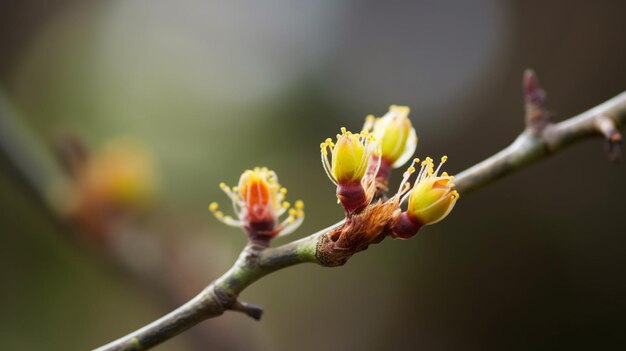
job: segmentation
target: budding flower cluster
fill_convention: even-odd
[[[218,204],[214,202],[209,205],[209,209],[217,219],[228,225],[243,228],[247,233],[250,240],[265,243],[275,237],[290,234],[300,226],[304,220],[303,201],[297,200],[293,208],[289,202],[284,201],[287,189],[281,186],[274,171],[264,168],[257,167],[252,170],[247,170],[241,175],[238,186],[230,187],[221,182],[220,187],[231,199],[236,218],[226,215],[219,209]],[[284,213],[288,215],[282,221],[278,220]]]
[[[409,107],[392,105],[384,116],[378,118],[368,115],[362,133],[352,133],[343,128],[335,143],[330,138],[321,144],[322,163],[328,176],[337,187],[337,197],[345,210],[348,224],[355,228],[360,228],[355,235],[362,235],[381,223],[370,223],[373,218],[385,218],[389,223],[389,235],[395,238],[409,238],[416,234],[421,226],[435,223],[445,218],[452,209],[459,196],[452,182],[453,178],[446,173],[439,174],[441,167],[447,160],[446,155],[442,159],[440,165],[436,168],[431,158],[426,158],[422,163],[413,187],[409,183],[410,176],[417,171],[414,166],[420,162],[415,158],[405,173],[398,192],[386,201],[372,202],[376,193],[381,195],[377,198],[385,199],[384,194],[387,190],[388,179],[392,168],[398,168],[411,158],[417,145],[417,135],[408,117]],[[336,239],[341,234],[335,233],[332,238]],[[400,210],[407,201],[406,210]],[[380,236],[370,233],[372,238]]]
[[[397,168],[410,159],[415,150],[417,143],[416,133],[408,117],[410,109],[405,106],[392,105],[383,117],[377,118],[372,115],[367,116],[363,129],[361,133],[352,133],[343,128],[335,143],[329,138],[321,144],[322,163],[327,174],[337,187],[337,196],[348,216],[361,211],[371,202],[376,192],[383,192],[387,190],[387,182],[392,168]]]
[[[386,236],[404,239],[414,236],[422,226],[436,223],[442,220],[449,214],[459,197],[451,177],[446,172],[440,173],[441,167],[448,160],[446,156],[442,157],[441,162],[436,168],[432,159],[428,157],[423,161],[413,186],[408,182],[420,161],[415,158],[405,172],[398,191],[391,197],[386,196],[388,180],[392,168],[399,168],[413,156],[417,143],[416,133],[408,117],[409,107],[392,105],[384,116],[377,118],[369,115],[361,132],[353,133],[342,127],[335,140],[328,138],[320,144],[322,165],[327,175],[336,186],[336,195],[347,216],[344,224],[330,231],[318,247],[318,258],[328,264],[339,264],[352,253],[365,249],[369,244],[378,242]],[[293,208],[284,200],[287,190],[279,185],[276,173],[266,168],[255,168],[242,173],[238,186],[231,188],[222,183],[221,188],[232,200],[235,217],[227,216],[213,202],[208,208],[221,221],[229,225],[241,227],[247,232],[251,241],[267,244],[271,238],[292,233],[304,220],[303,203],[298,200]],[[288,214],[284,220],[278,220],[284,214]]]

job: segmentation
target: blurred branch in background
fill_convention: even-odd
[[[357,225],[351,226],[350,218],[299,240],[274,248],[270,248],[251,241],[244,249],[232,268],[187,303],[163,317],[130,334],[101,347],[96,351],[145,350],[164,342],[204,320],[222,315],[227,310],[243,312],[256,319],[261,316],[259,307],[241,302],[237,298],[243,290],[261,278],[277,270],[301,263],[311,262],[327,267],[341,266],[354,254],[367,248],[368,244],[377,243],[386,237],[394,219],[387,219],[383,216],[378,217],[374,211],[384,207],[388,202],[371,204],[371,212],[364,211],[360,216],[371,216],[381,223],[375,223],[379,231],[375,240],[350,246],[334,247],[332,238],[339,235],[364,236],[367,229]],[[500,178],[546,157],[573,143],[596,136],[604,137],[609,146],[610,157],[614,158],[621,139],[618,129],[626,120],[626,92],[590,110],[554,125],[546,108],[546,95],[533,71],[527,70],[523,77],[523,88],[526,111],[526,129],[512,145],[484,161],[459,174],[454,181],[462,195],[489,184]]]
[[[154,200],[156,170],[149,152],[136,142],[126,139],[111,142],[105,148],[92,151],[78,136],[67,133],[58,138],[56,145],[46,145],[40,142],[22,121],[8,99],[0,89],[0,161],[25,190],[26,195],[34,198],[48,218],[72,244],[107,266],[113,266],[128,277],[130,281],[141,286],[149,296],[156,296],[162,307],[168,309],[177,306],[188,298],[190,289],[195,286],[202,286],[205,280],[196,270],[181,259],[182,249],[174,239],[153,233],[141,223],[141,218],[159,211],[148,203]],[[209,345],[229,344],[235,336],[223,331],[218,334],[205,327],[189,335],[188,342],[194,349],[203,350]]]
[[[49,190],[54,188],[51,183],[52,179],[59,178],[60,170],[55,164],[54,160],[44,146],[35,138],[27,127],[16,117],[17,113],[2,90],[0,90],[0,152],[7,161],[7,165],[13,173],[17,174],[33,195],[46,205],[45,208],[50,211],[54,208],[52,195]]]

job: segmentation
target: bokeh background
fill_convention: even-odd
[[[359,129],[366,114],[382,115],[390,104],[408,104],[420,140],[417,157],[449,155],[447,170],[455,174],[508,145],[523,128],[521,78],[524,68],[534,68],[548,94],[548,105],[558,121],[581,112],[622,92],[626,86],[624,1],[283,1],[72,1],[9,0],[0,2],[0,86],[4,151],[0,168],[0,350],[82,350],[99,346],[150,322],[197,292],[232,264],[245,242],[244,234],[219,224],[207,211],[209,201],[228,202],[217,186],[220,181],[234,184],[243,169],[263,164],[275,170],[289,191],[288,198],[305,200],[307,219],[299,231],[276,244],[302,237],[342,218],[332,188],[319,163],[319,142],[344,127]],[[303,264],[268,276],[244,292],[243,299],[264,306],[266,312],[261,323],[231,312],[157,348],[161,350],[511,350],[602,349],[626,344],[626,242],[624,226],[625,165],[608,163],[601,140],[584,142],[461,199],[450,218],[407,241],[385,240],[336,270]],[[158,166],[158,195],[154,205],[113,248],[68,233],[62,219],[42,201],[41,193],[63,193],[56,184],[55,141],[69,130],[95,151],[114,137],[131,136],[150,149]],[[145,264],[154,278],[142,280]],[[15,167],[15,154],[24,167]],[[22,169],[30,169],[30,181]]]

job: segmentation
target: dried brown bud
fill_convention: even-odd
[[[327,266],[339,266],[345,264],[350,257],[357,252],[365,250],[369,245],[381,242],[386,236],[390,234],[390,226],[395,220],[400,213],[397,202],[393,201],[381,202],[379,201],[366,207],[363,211],[348,218],[343,225],[329,232],[320,238],[317,245],[316,257],[321,264]]]

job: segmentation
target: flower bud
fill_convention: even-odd
[[[372,132],[381,144],[381,156],[380,165],[377,175],[377,186],[379,191],[386,192],[388,181],[392,168],[397,168],[406,163],[415,151],[417,144],[417,138],[416,133],[408,117],[410,110],[408,106],[403,106],[391,105],[388,112],[383,117],[377,118],[371,115],[367,117],[363,130],[368,131],[373,130]]]
[[[294,208],[284,200],[287,190],[278,183],[278,179],[275,173],[265,167],[261,168],[257,167],[252,170],[247,170],[241,175],[238,186],[232,188],[223,183],[220,184],[221,189],[231,198],[237,219],[226,215],[218,209],[218,204],[214,202],[210,204],[209,209],[217,219],[228,225],[244,228],[251,240],[263,243],[267,243],[272,238],[289,234],[299,227],[304,220],[303,201],[296,201]],[[279,219],[284,214],[288,215],[280,224]]]
[[[394,168],[398,168],[411,158],[415,150],[417,143],[417,138],[416,133],[408,117],[410,110],[408,106],[401,106],[393,105],[389,107],[389,112],[382,117],[375,120],[373,124],[373,133],[381,143],[381,153],[383,160]]]
[[[454,185],[451,181],[452,177],[432,177],[419,183],[412,191],[408,201],[408,207],[407,211],[412,216],[418,219],[426,225],[437,223],[445,218],[451,211],[459,197],[458,193],[453,189]]]
[[[412,189],[408,195],[408,203],[407,210],[401,214],[394,225],[393,231],[395,237],[404,238],[409,238],[416,234],[421,226],[433,224],[442,220],[450,213],[459,197],[458,191],[454,190],[453,177],[449,175],[445,172],[438,176],[442,164],[446,162],[447,156],[442,157],[440,164],[435,171],[433,161],[429,158],[422,162],[422,166],[415,183]],[[401,201],[405,200],[406,196]]]
[[[333,183],[337,185],[337,196],[347,213],[351,214],[359,211],[369,204],[375,192],[375,185],[374,178],[380,162],[380,147],[376,142],[373,136],[367,132],[353,134],[342,127],[342,134],[337,134],[336,144],[329,138],[321,144],[322,163],[327,174]],[[330,149],[330,161],[328,159]]]
[[[272,191],[270,183],[275,184],[276,182],[274,172],[268,172],[264,169],[256,169],[253,171],[247,170],[241,175],[238,187],[239,196],[245,205],[249,222],[274,222],[274,219],[277,205],[276,200],[277,195],[275,191]]]

